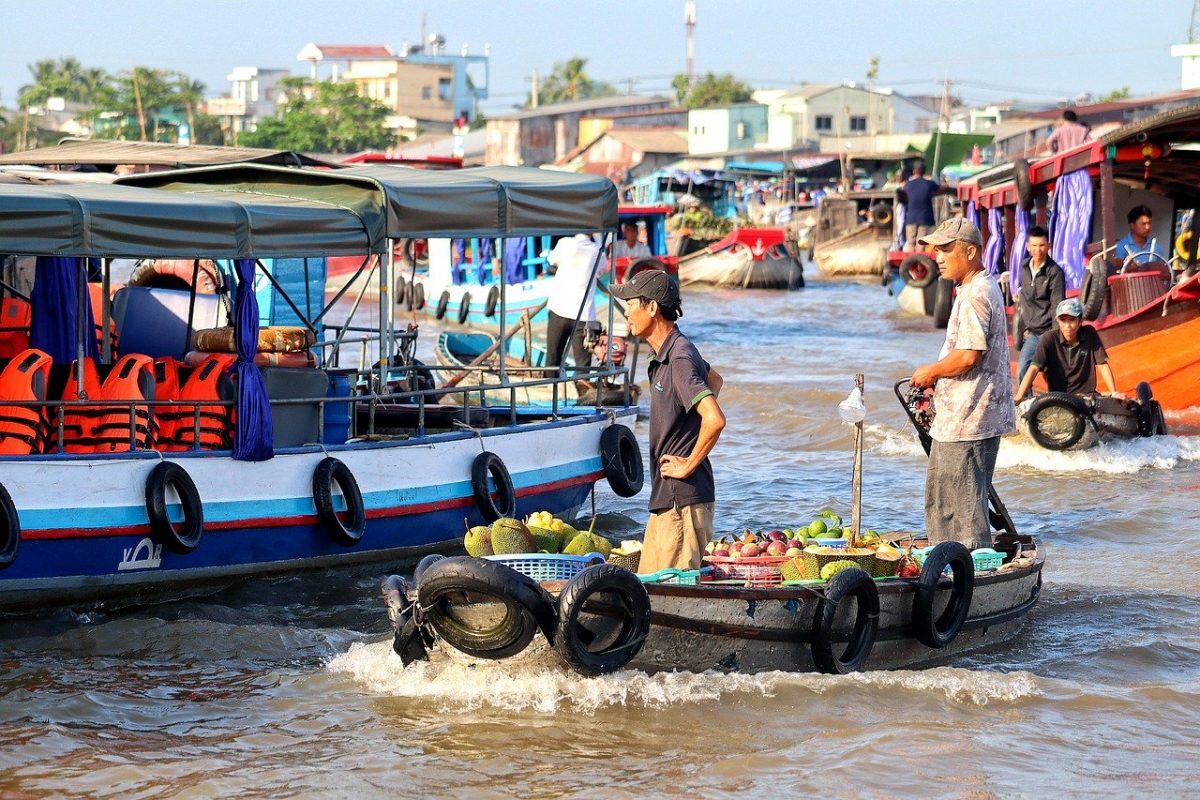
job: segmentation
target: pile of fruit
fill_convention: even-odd
[[[464,546],[468,555],[475,557],[494,555],[512,555],[538,553],[550,554],[585,555],[597,551],[607,558],[611,550],[611,543],[605,537],[589,532],[581,532],[547,511],[539,511],[529,516],[525,522],[511,518],[499,518],[490,526],[482,525],[469,528],[464,539]]]

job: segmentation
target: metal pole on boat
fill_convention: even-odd
[[[387,394],[387,382],[393,346],[393,306],[391,300],[390,284],[393,271],[395,255],[391,240],[386,240],[388,243],[386,257],[379,258],[380,270],[379,280],[380,336],[380,346],[379,361],[380,365],[379,384],[381,394]]]
[[[506,284],[505,255],[507,240],[501,236],[497,241],[497,250],[500,267],[499,271],[500,301],[499,324],[499,339],[500,345],[498,357],[499,371],[499,379],[502,386],[507,385],[506,366],[507,353],[506,328]],[[480,383],[484,383],[481,377]]]
[[[856,546],[861,530],[862,453],[863,449],[864,422],[861,420],[855,423],[855,448],[852,487],[852,513],[850,547]],[[864,374],[858,372],[855,377],[855,386],[861,393],[864,389]]]

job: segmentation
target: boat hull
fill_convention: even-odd
[[[757,260],[746,250],[734,252],[726,250],[715,253],[703,252],[680,262],[678,274],[681,286],[699,285],[721,288],[770,289],[794,289],[802,285],[802,269],[800,264],[789,256],[778,257],[766,256]]]

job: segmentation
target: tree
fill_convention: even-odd
[[[555,62],[550,73],[540,85],[538,93],[538,103],[541,105],[617,95],[616,89],[608,83],[593,81],[586,71],[587,58],[574,57],[564,62]]]
[[[240,135],[238,144],[251,147],[262,147],[307,152],[351,152],[364,149],[383,148],[392,143],[393,135],[384,125],[390,111],[379,102],[359,95],[354,84],[326,82],[310,83],[308,79],[295,77],[281,80],[286,100],[277,118],[263,120],[255,131]]]
[[[130,72],[119,75],[116,79],[113,99],[109,110],[118,111],[123,118],[118,124],[115,132],[119,138],[125,134],[124,128],[128,119],[136,120],[140,141],[159,141],[161,124],[165,121],[174,124],[169,118],[178,108],[175,85],[172,74],[165,70],[135,66]]]
[[[206,87],[204,83],[197,80],[193,80],[183,73],[174,73],[174,101],[183,106],[185,112],[192,141],[197,141],[196,120],[195,111],[197,106],[202,102]]]
[[[753,91],[750,86],[737,80],[733,75],[728,73],[719,76],[709,72],[689,85],[685,75],[679,74],[671,81],[679,101],[687,108],[700,108],[727,105],[750,101]]]
[[[1130,85],[1124,85],[1124,86],[1098,98],[1097,102],[1101,103],[1114,101],[1129,98],[1131,95]]]

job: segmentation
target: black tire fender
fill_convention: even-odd
[[[886,203],[878,202],[869,207],[869,217],[871,224],[877,228],[883,229],[891,226],[894,218],[893,210],[891,206]]]
[[[935,329],[942,330],[947,328],[954,302],[954,285],[953,281],[939,278],[934,290],[933,321]]]
[[[470,308],[471,296],[469,292],[465,292],[460,298],[457,316],[457,320],[459,324],[465,324],[470,314]]]
[[[444,559],[445,557],[438,554],[429,554],[420,559],[414,570],[413,577],[413,584],[419,586],[422,577],[426,570],[435,563]]]
[[[7,567],[15,562],[19,554],[21,531],[19,516],[9,493],[4,486],[0,484],[0,541],[0,569]]]
[[[1090,414],[1086,403],[1076,395],[1062,392],[1048,392],[1037,396],[1032,400],[1026,414],[1030,437],[1040,446],[1046,449],[1057,451],[1066,450],[1078,443],[1086,431],[1086,427]],[[1074,426],[1067,438],[1059,440],[1048,438],[1037,424],[1037,418],[1042,411],[1051,408],[1063,408],[1074,415]]]
[[[500,287],[494,284],[489,291],[485,303],[484,313],[489,318],[494,316],[498,308],[500,297]]]
[[[920,576],[917,580],[912,612],[912,625],[914,634],[919,641],[931,648],[940,649],[951,643],[961,630],[969,613],[973,595],[974,577],[974,567],[970,551],[961,542],[947,541],[939,544],[926,556]],[[947,565],[953,569],[951,599],[941,614],[935,618],[934,607],[943,571]]]
[[[402,276],[397,278],[394,289],[394,295],[393,302],[398,305],[405,303],[407,296],[407,283]]]
[[[443,319],[446,315],[446,313],[450,299],[450,294],[448,290],[444,290],[440,296],[435,309],[435,318],[439,320]]]
[[[468,557],[454,557],[439,560],[427,568],[418,587],[418,601],[425,620],[446,643],[471,656],[489,659],[499,659],[518,654],[528,646],[537,631],[541,630],[548,640],[553,641],[556,627],[555,602],[536,581],[498,562]],[[495,602],[504,607],[504,618],[488,629],[471,628],[448,611],[448,604],[455,600],[467,603]]]
[[[423,283],[416,283],[410,294],[411,307],[419,310],[424,308],[426,304],[425,288]]]
[[[1080,288],[1079,299],[1082,306],[1084,319],[1089,320],[1094,320],[1098,318],[1102,309],[1107,293],[1108,262],[1101,258],[1093,258],[1088,264],[1084,274]]]
[[[471,469],[471,485],[475,504],[487,523],[491,523],[502,517],[513,517],[516,513],[516,494],[509,471],[500,456],[489,451],[484,451],[474,458]],[[489,478],[495,481],[497,498],[493,499],[489,484]]]
[[[1148,382],[1142,381],[1137,384],[1135,391],[1138,405],[1137,412],[1137,418],[1140,436],[1147,437],[1155,435],[1156,431],[1155,406],[1151,388]]]
[[[931,285],[940,278],[940,271],[934,259],[924,253],[914,253],[904,258],[899,265],[899,275],[907,285],[920,289]]]
[[[872,577],[863,569],[855,567],[840,571],[830,580],[815,611],[811,641],[811,653],[817,668],[825,674],[847,674],[861,669],[869,657],[877,635],[880,609],[878,589]],[[857,603],[854,627],[846,647],[840,655],[834,651],[833,628],[839,602],[852,597]]]
[[[1030,175],[1029,163],[1024,159],[1017,158],[1013,162],[1013,178],[1019,203],[1022,209],[1029,212],[1033,207],[1033,190]]]
[[[349,468],[341,461],[332,457],[326,457],[319,462],[313,473],[313,498],[320,524],[334,540],[345,546],[353,546],[362,539],[366,531],[366,516],[363,498],[357,482]],[[346,521],[339,517],[333,502],[333,487],[335,483],[341,488],[346,504]]]
[[[600,564],[586,569],[571,579],[559,595],[557,610],[557,625],[553,643],[554,649],[568,666],[584,675],[593,676],[611,673],[626,666],[641,650],[650,631],[650,600],[644,585],[632,572],[613,564]],[[592,600],[603,607],[596,609],[596,615],[608,618],[616,617],[619,621],[614,631],[605,634],[597,646],[597,634],[579,619]],[[603,596],[611,596],[613,603],[602,601]]]
[[[602,432],[600,440],[600,452],[604,474],[612,490],[620,497],[632,497],[640,493],[644,485],[644,466],[639,444],[633,432],[625,425],[614,423]]]
[[[174,462],[162,461],[154,467],[147,478],[145,492],[147,514],[151,531],[173,551],[183,554],[192,552],[199,544],[203,535],[204,519],[202,502],[195,484],[182,466]],[[179,528],[172,522],[167,512],[166,493],[168,486],[172,487],[179,497],[184,516],[183,524]]]

